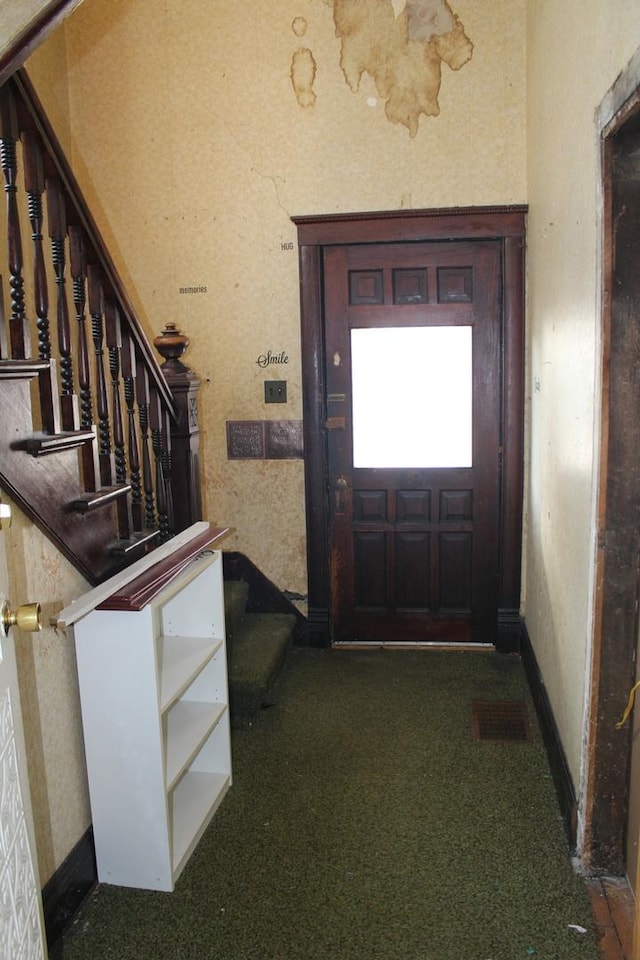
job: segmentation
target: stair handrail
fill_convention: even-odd
[[[139,349],[144,355],[147,367],[172,417],[176,416],[174,400],[158,361],[150,346],[146,333],[93,217],[79,185],[25,68],[20,68],[8,82],[14,83],[24,105],[29,112],[47,150],[67,191],[67,199],[71,201],[79,219],[107,277],[131,332]]]
[[[0,237],[6,272],[0,268],[0,379],[9,415],[16,423],[0,423],[0,485],[91,582],[99,582],[201,518],[197,394],[201,381],[181,360],[189,340],[170,322],[152,344],[28,74],[21,68],[0,87],[0,166],[6,201],[6,230]],[[46,471],[30,469],[30,460],[51,456],[50,465],[74,472],[58,488]],[[35,476],[48,477],[44,494]],[[67,455],[64,468],[60,454],[70,450],[76,467]],[[91,522],[78,521],[77,514],[94,517]]]
[[[17,9],[12,10],[11,22],[0,46],[0,84],[4,83],[25,61],[41,42],[47,38],[79,5],[83,0],[41,0],[40,9],[34,8],[33,4],[29,4],[25,10]],[[19,4],[13,4],[14,8],[18,8]]]

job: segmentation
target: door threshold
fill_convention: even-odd
[[[480,651],[485,652],[495,650],[495,644],[481,642],[475,643],[450,641],[452,642],[438,641],[363,641],[356,640],[352,641],[336,641],[331,644],[332,648],[339,649],[389,649],[396,650],[400,649]]]

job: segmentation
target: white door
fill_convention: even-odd
[[[34,833],[26,768],[26,761],[15,657],[14,636],[17,626],[6,630],[0,615],[0,960],[43,960],[47,954],[45,942],[43,915],[37,866],[35,855]],[[9,598],[5,534],[0,528],[0,609]]]

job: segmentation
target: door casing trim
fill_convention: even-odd
[[[638,446],[626,440],[619,429],[624,417],[630,419],[628,400],[624,396],[624,384],[631,376],[633,384],[640,351],[635,343],[628,349],[623,341],[627,317],[613,291],[620,288],[620,262],[616,261],[615,246],[620,227],[617,218],[622,202],[614,196],[614,145],[627,123],[640,124],[640,52],[639,48],[603,99],[595,117],[600,149],[600,216],[598,244],[600,320],[598,329],[600,370],[597,385],[595,487],[592,553],[592,617],[586,697],[580,800],[578,844],[584,870],[604,874],[623,874],[625,867],[625,839],[631,752],[631,728],[615,729],[627,690],[634,683],[637,628],[637,527],[628,535],[640,508],[640,487],[631,483],[623,490],[615,488],[616,475],[634,477]],[[637,288],[625,291],[632,314],[640,296]],[[630,418],[634,425],[637,419],[635,407]]]
[[[342,214],[338,215],[293,217],[298,233],[301,304],[301,331],[308,584],[309,642],[322,647],[330,643],[329,505],[327,484],[328,470],[325,423],[324,340],[322,254],[325,246],[388,242],[500,240],[502,276],[501,323],[503,350],[501,417],[502,465],[500,488],[500,515],[498,643],[502,648],[515,649],[518,644],[521,568],[524,429],[524,265],[526,206],[492,206]]]

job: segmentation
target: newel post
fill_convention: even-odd
[[[198,418],[197,397],[201,382],[193,372],[180,360],[189,344],[188,338],[178,331],[175,324],[167,323],[162,333],[154,339],[154,345],[164,359],[161,368],[173,396],[178,418],[171,422],[171,462],[170,479],[173,503],[173,532],[178,533],[195,522],[202,520],[202,504],[199,462],[199,448],[200,438]]]

